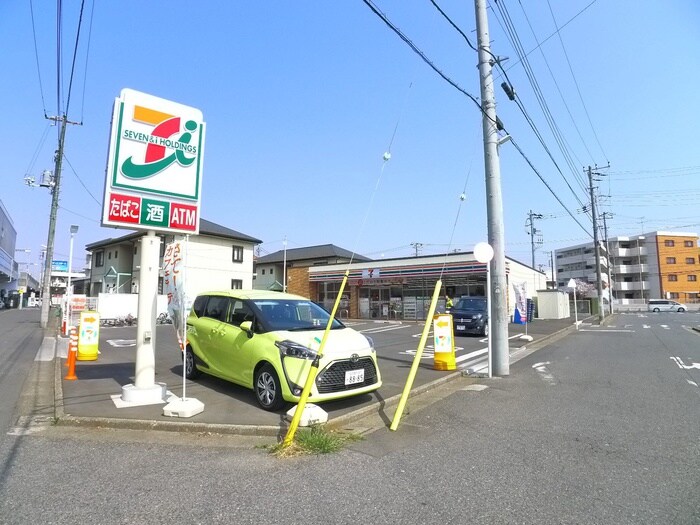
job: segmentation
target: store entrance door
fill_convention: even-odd
[[[370,288],[369,298],[370,296],[370,317],[374,319],[389,319],[390,303],[389,299],[390,295],[390,288]]]

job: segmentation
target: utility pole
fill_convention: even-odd
[[[551,275],[555,290],[557,287],[557,285],[555,277],[554,266],[554,257],[553,259],[554,250],[546,252],[549,256],[550,260],[549,265],[551,269]]]
[[[490,262],[490,288],[489,293],[492,351],[492,374],[498,376],[509,376],[509,354],[506,269],[505,260],[505,245],[502,196],[498,150],[499,141],[492,71],[495,60],[490,51],[490,40],[486,4],[486,0],[475,0],[475,10],[478,41],[478,54],[483,134],[488,236],[488,242],[493,249],[494,255]]]
[[[600,215],[603,220],[604,230],[604,240],[606,251],[607,257],[608,279],[608,285],[610,300],[610,314],[614,313],[613,311],[614,291],[612,279],[613,272],[612,269],[612,263],[610,251],[609,246],[608,237],[607,218],[612,218],[613,214],[609,212],[605,212]]]
[[[600,256],[600,250],[598,236],[598,231],[597,210],[593,184],[593,173],[592,169],[589,165],[587,171],[589,182],[589,190],[590,194],[592,215],[596,271],[598,302],[598,313],[599,323],[602,323],[604,318],[603,301],[602,282]]]
[[[541,233],[541,232],[534,227],[534,220],[538,220],[543,218],[543,214],[534,213],[531,209],[528,214],[528,219],[525,225],[529,227],[529,234],[531,238],[531,267],[535,270],[535,235]],[[542,243],[540,238],[537,243],[539,247]]]
[[[411,245],[415,250],[415,257],[418,257],[419,255],[419,251],[422,249],[423,245],[422,243],[418,242],[415,242],[411,243]]]
[[[60,186],[63,152],[63,147],[68,120],[66,114],[62,117],[53,117],[49,119],[62,123],[59,136],[58,148],[55,155],[55,165],[53,178],[52,197],[48,235],[44,265],[42,288],[42,300],[40,322],[41,328],[46,328],[48,324],[49,311],[51,299],[50,287],[51,277],[51,265],[53,257],[55,230],[60,190]]]

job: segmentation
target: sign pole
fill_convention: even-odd
[[[141,240],[141,253],[139,283],[135,376],[135,382],[122,387],[122,401],[135,405],[155,404],[165,401],[166,387],[165,383],[155,383],[155,349],[156,341],[155,326],[160,250],[160,239],[151,229]]]

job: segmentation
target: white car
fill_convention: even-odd
[[[676,301],[660,299],[650,299],[648,305],[648,311],[655,312],[683,312],[687,310],[687,306],[684,304],[676,302]]]

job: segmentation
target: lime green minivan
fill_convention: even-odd
[[[227,290],[202,293],[194,301],[187,323],[187,340],[185,360],[185,376],[193,380],[202,372],[233,382],[253,390],[258,403],[264,410],[277,411],[287,402],[297,402],[313,361],[318,358],[317,352],[330,316],[326,310],[310,300],[297,295],[259,290]],[[373,341],[334,318],[319,364],[318,373],[308,401],[316,403],[372,392],[382,385]]]

